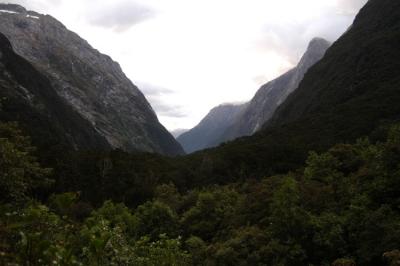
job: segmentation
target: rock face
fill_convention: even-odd
[[[248,105],[238,117],[236,121],[227,129],[218,142],[228,141],[243,136],[248,136],[253,134],[259,130],[272,116],[279,105],[280,106],[287,98],[287,97],[297,89],[305,74],[309,69],[312,66],[322,58],[330,45],[329,41],[319,38],[314,38],[309,44],[307,50],[296,67],[274,80],[267,83],[260,88]]]
[[[187,133],[182,135],[177,139],[188,153],[199,150],[216,146],[222,143],[239,137],[252,135],[260,129],[264,123],[270,119],[278,106],[282,104],[290,94],[296,90],[308,69],[321,59],[330,45],[329,41],[319,38],[315,38],[310,42],[307,50],[296,67],[274,80],[262,86],[257,92],[251,101],[240,106],[235,106],[229,105],[216,107],[203,119],[201,123]]]
[[[185,133],[179,136],[177,139],[187,153],[191,153],[196,151],[215,146],[219,144],[215,142],[225,131],[229,127],[236,121],[237,117],[243,110],[247,106],[244,104],[223,104],[212,109],[207,115],[197,126]]]
[[[107,140],[111,147],[124,149],[128,151],[137,150],[173,155],[182,154],[183,150],[171,135],[159,122],[155,113],[141,92],[124,74],[118,64],[109,57],[98,52],[76,34],[70,31],[58,21],[50,16],[28,11],[20,6],[14,5],[0,4],[0,30],[10,41],[16,53],[31,62],[37,70],[44,74],[50,81],[57,94],[73,107],[82,117],[88,121],[97,132]]]
[[[47,150],[51,147],[69,147],[85,149],[91,149],[95,147],[99,149],[106,150],[111,148],[105,138],[96,132],[90,123],[86,120],[78,113],[56,93],[49,80],[32,66],[29,62],[13,52],[10,41],[4,35],[0,33],[0,116],[0,121],[17,121],[25,132],[31,136],[35,144],[40,148]]]

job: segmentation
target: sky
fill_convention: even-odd
[[[170,130],[181,128],[192,128],[214,107],[223,103],[238,103],[250,100],[261,85],[277,77],[296,65],[312,37],[322,37],[333,42],[350,26],[359,10],[368,0],[196,0],[0,0],[1,3],[17,3],[37,12],[51,15],[59,20],[71,30],[77,33],[99,51],[109,55],[120,64],[125,73],[143,92],[157,114],[161,123]]]

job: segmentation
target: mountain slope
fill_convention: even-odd
[[[47,78],[40,73],[28,62],[13,51],[10,42],[4,35],[0,33],[0,115],[0,121],[17,121],[30,136],[32,136],[34,143],[43,149],[58,146],[68,146],[78,149],[110,149],[106,139],[97,133],[89,123],[61,98],[57,94]]]
[[[241,111],[245,108],[246,104],[223,104],[212,109],[198,125],[184,134],[180,135],[177,139],[187,153],[191,153],[200,150],[211,147],[216,146],[213,142],[221,136],[225,131],[228,127],[232,125]]]
[[[243,178],[260,177],[278,173],[283,173],[300,167],[311,150],[323,151],[337,143],[348,143],[360,137],[371,134],[376,137],[380,127],[400,119],[400,2],[389,0],[370,0],[357,16],[352,27],[336,42],[328,50],[322,60],[309,69],[296,91],[280,106],[271,119],[258,134],[233,141],[215,149],[196,154],[186,160],[193,160],[186,174],[205,167],[203,162],[208,162],[210,169],[206,179],[200,175],[190,176],[191,180],[197,179],[199,184],[211,179],[215,182],[224,182]]]
[[[334,47],[328,51],[323,61],[310,71],[303,81],[300,88],[279,108],[271,121],[266,127],[280,126],[303,120],[313,120],[313,124],[322,124],[323,122],[333,130],[339,139],[347,139],[349,135],[359,134],[358,132],[372,129],[380,119],[390,119],[399,115],[396,102],[400,95],[400,64],[399,60],[400,40],[400,3],[396,1],[384,0],[380,2],[370,0],[356,18],[355,22],[351,29],[335,43]]]
[[[178,140],[188,154],[189,153],[203,149],[217,146],[221,143],[243,136],[248,136],[253,134],[260,129],[265,122],[270,119],[276,109],[298,86],[308,69],[322,58],[324,54],[331,44],[327,41],[320,38],[314,38],[309,44],[305,53],[296,67],[274,80],[267,83],[260,88],[250,102],[241,106],[233,107],[220,106],[215,108],[203,119],[201,123],[187,133],[180,136]]]
[[[155,113],[143,95],[138,89],[124,74],[119,65],[109,57],[92,48],[89,44],[52,17],[25,10],[23,7],[15,5],[0,4],[0,10],[7,10],[0,13],[0,30],[11,42],[15,52],[30,61],[40,72],[44,73],[51,82],[57,93],[88,121],[92,124],[93,128],[106,138],[109,144],[114,148],[120,148],[128,151],[137,150],[175,155],[183,153],[182,148],[169,133],[159,122]]]
[[[278,106],[282,104],[291,93],[296,90],[308,69],[321,59],[330,45],[329,41],[319,38],[314,38],[309,44],[305,53],[296,67],[274,80],[264,85],[259,89],[242,114],[240,114],[234,124],[229,128],[226,131],[219,141],[220,142],[234,139],[243,136],[248,136],[253,134],[261,128],[264,123],[270,119]]]

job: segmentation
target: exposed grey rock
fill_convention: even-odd
[[[4,35],[0,33],[0,121],[4,122],[8,121],[17,122],[23,131],[31,137],[35,145],[46,152],[50,149],[90,149],[109,150],[110,147],[105,138],[98,134],[88,121],[86,120],[58,95],[47,78],[33,67],[29,62],[14,52],[9,41]]]
[[[15,52],[28,60],[41,72],[47,76],[59,95],[87,120],[91,123],[95,130],[105,137],[110,145],[114,148],[120,148],[128,151],[139,150],[174,155],[183,153],[182,149],[169,132],[160,124],[154,111],[138,88],[125,76],[118,63],[114,62],[110,57],[102,54],[93,48],[84,40],[68,29],[53,17],[26,10],[21,6],[0,4],[0,30],[11,42]]]
[[[196,151],[215,146],[220,143],[215,143],[214,141],[220,138],[221,134],[230,126],[236,121],[237,117],[246,106],[246,104],[223,104],[212,109],[207,115],[197,126],[185,133],[178,137],[177,139],[187,153],[191,153]]]

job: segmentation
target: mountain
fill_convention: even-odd
[[[350,29],[329,48],[322,59],[308,70],[299,86],[277,110],[270,120],[254,136],[241,138],[217,148],[193,156],[193,163],[187,173],[203,167],[201,161],[213,162],[211,170],[214,182],[223,182],[242,178],[257,177],[286,172],[301,167],[310,151],[323,151],[337,143],[348,143],[367,135],[379,140],[381,130],[387,125],[400,120],[400,1],[386,0],[370,0],[361,10]]]
[[[99,149],[111,149],[105,138],[98,134],[89,122],[85,119],[60,97],[56,93],[49,80],[32,66],[29,62],[13,52],[10,41],[0,32],[0,121],[16,121],[20,123],[25,131],[32,137],[35,143],[42,148],[46,148],[63,145],[70,146],[75,148],[88,149],[95,147]]]
[[[343,35],[326,54],[323,60],[307,74],[298,90],[290,96],[286,102],[279,108],[274,116],[265,128],[279,127],[296,123],[311,123],[320,129],[319,133],[341,141],[354,137],[362,132],[367,132],[376,127],[380,121],[400,118],[399,105],[400,89],[400,2],[387,0],[377,1],[370,0],[359,14],[350,30]]]
[[[155,113],[141,92],[125,75],[118,64],[109,57],[102,54],[93,48],[84,40],[49,15],[43,15],[27,10],[21,6],[8,4],[0,4],[0,30],[10,41],[16,53],[29,61],[38,71],[46,76],[57,93],[64,100],[90,124],[94,130],[104,137],[112,148],[118,148],[128,151],[138,150],[173,155],[182,154],[183,150],[168,131],[160,124]]]
[[[309,44],[305,53],[296,67],[274,80],[267,83],[260,88],[250,102],[239,106],[227,105],[229,106],[219,106],[210,111],[208,115],[194,128],[181,136],[177,139],[184,148],[187,153],[189,153],[207,148],[214,147],[224,142],[243,136],[248,136],[253,134],[258,131],[267,120],[270,119],[277,107],[284,102],[287,97],[298,87],[300,82],[309,68],[321,59],[331,44],[322,38],[314,38]]]
[[[212,109],[202,120],[197,126],[185,133],[179,136],[177,139],[187,153],[190,153],[207,148],[215,146],[213,141],[220,138],[221,134],[223,134],[227,128],[233,124],[237,117],[240,112],[244,109],[246,105],[242,104],[223,104]]]
[[[253,134],[259,130],[263,124],[271,118],[277,107],[283,103],[290,94],[296,90],[308,69],[321,59],[331,44],[327,41],[321,38],[314,38],[309,44],[305,53],[296,67],[274,80],[267,83],[260,88],[244,110],[237,118],[235,122],[227,129],[218,141],[219,143],[237,138],[243,136],[248,136]]]

